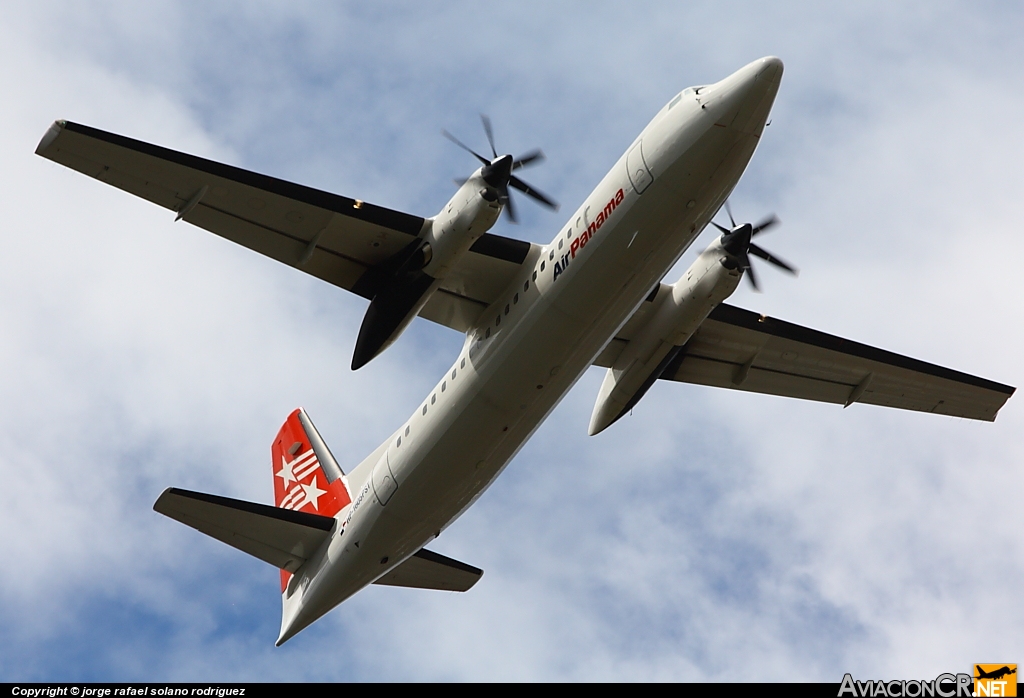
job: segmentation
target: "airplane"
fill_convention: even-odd
[[[989,679],[998,680],[1011,674],[1016,673],[1016,668],[1011,669],[1007,664],[990,672],[983,671],[980,665],[975,665],[977,673],[974,678],[979,679]]]
[[[488,233],[502,213],[516,219],[510,187],[553,209],[556,203],[514,174],[542,157],[538,150],[518,158],[497,152],[489,119],[483,118],[492,157],[481,155],[445,132],[481,164],[434,217],[419,217],[167,149],[68,121],[56,121],[38,144],[37,154],[155,203],[185,221],[369,300],[352,359],[356,370],[393,344],[416,316],[466,334],[460,354],[411,416],[373,452],[346,473],[302,408],[289,414],[271,446],[275,506],[168,487],[153,509],[281,569],[282,614],[278,646],[369,584],[466,591],[480,579],[482,570],[424,548],[480,497],[590,366],[606,368],[588,430],[597,435],[631,410],[657,380],[677,381],[840,404],[864,403],[990,421],[1016,389],[725,304],[744,276],[757,288],[752,256],[794,273],[795,269],[756,244],[754,238],[778,220],[737,224],[727,203],[762,136],[784,74],[781,59],[765,56],[716,83],[684,89],[664,105],[546,246]],[[669,270],[710,223],[720,234],[675,283],[662,282]],[[730,227],[712,222],[724,205]]]

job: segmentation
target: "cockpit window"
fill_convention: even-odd
[[[683,97],[683,93],[681,93],[671,100],[668,106],[668,109],[672,109],[682,98]]]

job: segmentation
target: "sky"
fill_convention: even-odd
[[[717,81],[758,56],[778,55],[786,65],[771,124],[730,202],[739,219],[754,220],[775,211],[783,222],[763,244],[801,269],[798,279],[761,266],[761,294],[743,284],[730,301],[735,305],[1007,384],[1020,386],[1024,312],[1019,279],[1024,211],[1023,9],[1015,3],[869,2],[846,5],[716,2],[697,3],[448,3],[2,3],[0,11],[0,176],[3,252],[0,262],[0,681],[381,681],[548,680],[705,681],[929,678],[978,663],[1024,660],[1024,545],[1017,508],[1024,482],[1021,397],[1011,398],[994,424],[855,405],[848,408],[678,384],[657,384],[629,416],[594,438],[585,434],[603,371],[590,368],[488,492],[430,548],[486,570],[480,583],[466,595],[371,586],[277,649],[280,612],[278,570],[151,511],[158,494],[170,485],[262,502],[272,501],[270,442],[290,410],[304,406],[345,468],[353,467],[413,411],[460,350],[461,335],[418,319],[394,346],[357,373],[348,367],[366,301],[190,226],[166,211],[32,154],[52,120],[64,118],[425,217],[439,210],[476,163],[439,134],[445,128],[479,150],[486,147],[478,114],[491,116],[499,149],[518,154],[540,146],[548,159],[523,177],[563,204],[556,214],[519,197],[520,225],[500,221],[492,232],[539,242],[549,240],[659,108],[683,87]],[[712,239],[705,231],[666,280],[671,283]]]

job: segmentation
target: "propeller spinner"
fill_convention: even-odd
[[[773,214],[764,219],[755,225],[748,223],[737,225],[733,217],[728,201],[724,204],[732,227],[728,229],[712,221],[712,223],[722,234],[720,239],[722,248],[739,262],[740,267],[747,273],[749,281],[755,290],[759,290],[756,278],[749,255],[754,255],[792,274],[797,275],[798,270],[782,260],[752,242],[752,237],[757,235],[780,222],[778,218]]]
[[[484,130],[491,148],[493,159],[489,159],[476,152],[445,130],[441,133],[448,139],[474,156],[482,163],[481,176],[487,184],[498,192],[499,199],[510,219],[514,223],[518,221],[509,191],[509,186],[515,188],[542,204],[554,210],[558,210],[559,206],[556,202],[512,174],[516,170],[544,159],[544,155],[538,148],[516,159],[509,154],[499,156],[496,151],[490,119],[485,115],[481,115]],[[455,180],[461,185],[467,180]]]

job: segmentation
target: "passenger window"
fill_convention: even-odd
[[[504,310],[504,314],[506,315],[509,313],[510,307],[507,303]]]
[[[456,369],[453,369],[451,376],[451,377],[453,381],[456,377]]]
[[[441,390],[443,393],[446,389],[446,381],[442,383]]]
[[[400,447],[402,442],[402,438],[400,435],[397,440],[396,447]]]
[[[405,431],[405,436],[408,437],[410,432],[410,427],[408,426],[406,426]]]
[[[428,408],[426,404],[425,403],[422,409],[422,413],[425,417]]]
[[[431,405],[435,404],[436,400],[436,394],[433,394],[430,401]]]
[[[466,362],[465,358],[463,358],[460,364],[460,368],[465,368],[465,364]]]
[[[490,336],[491,331],[488,327],[485,333],[485,338],[489,338]]]
[[[544,271],[545,267],[545,262],[542,261],[541,263],[541,267],[540,268],[542,272]]]
[[[536,281],[537,277],[537,273],[538,272],[534,271],[532,276],[532,280],[535,281]],[[527,290],[528,285],[528,281],[525,288],[524,286],[524,290]]]
[[[513,304],[517,304],[519,299],[519,295],[517,292],[514,296],[513,300]]]
[[[558,248],[559,250],[563,248],[563,241],[561,240],[559,240],[558,244]]]

